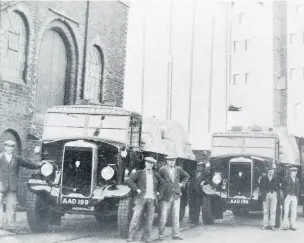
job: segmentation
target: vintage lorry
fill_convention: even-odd
[[[62,216],[67,213],[80,213],[94,215],[98,221],[102,222],[105,218],[119,215],[125,206],[121,200],[130,193],[130,188],[123,184],[125,175],[129,173],[128,168],[130,160],[140,160],[141,127],[142,119],[140,114],[127,111],[121,108],[97,105],[71,105],[67,106],[58,106],[49,108],[46,115],[41,149],[41,159],[46,162],[38,172],[32,175],[27,184],[29,191],[27,198],[27,217],[29,226],[33,232],[45,232],[50,224],[60,224]],[[128,223],[126,218],[124,222],[122,217],[120,217],[119,225]],[[39,152],[39,147],[34,149]]]
[[[124,185],[125,178],[135,171],[142,168],[144,164],[144,156],[156,156],[159,162],[157,168],[163,162],[167,152],[160,131],[158,139],[160,145],[156,148],[155,135],[148,149],[149,142],[142,143],[142,134],[149,134],[148,129],[142,133],[142,118],[140,114],[116,107],[100,105],[70,105],[50,107],[47,111],[42,139],[42,146],[35,148],[36,152],[40,151],[42,159],[45,163],[40,170],[33,174],[27,184],[29,191],[27,198],[27,218],[30,229],[34,232],[46,232],[50,225],[60,225],[62,217],[66,214],[89,214],[95,216],[98,222],[106,222],[109,217],[113,218],[117,217],[118,231],[122,237],[127,237],[129,224],[132,215],[133,203],[132,192],[128,186]],[[35,135],[29,134],[29,139],[39,139]],[[186,164],[185,160],[181,159],[181,164]],[[174,140],[174,144],[179,143]]]
[[[283,129],[275,129],[258,126],[242,127],[237,127],[232,127],[229,131],[214,133],[212,136],[211,154],[209,166],[210,166],[210,175],[209,180],[201,182],[203,193],[202,217],[205,224],[212,224],[215,218],[219,218],[223,217],[223,212],[227,209],[231,209],[235,215],[239,215],[247,213],[251,210],[262,210],[262,202],[260,196],[259,184],[261,176],[266,174],[266,166],[271,163],[275,164],[277,174],[281,180],[289,173],[290,166],[295,166],[300,167],[299,158],[299,152],[294,137],[289,134]],[[276,226],[279,227],[282,217],[282,208],[283,198],[279,196],[277,211]]]

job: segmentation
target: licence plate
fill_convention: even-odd
[[[68,205],[82,206],[85,207],[89,206],[89,201],[90,203],[89,199],[75,198],[66,197],[62,197],[61,202],[61,204]]]
[[[228,203],[233,204],[249,204],[249,199],[242,199],[234,198],[230,198],[229,200],[228,198]]]

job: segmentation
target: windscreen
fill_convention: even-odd
[[[45,127],[43,139],[46,140],[50,140],[75,137],[97,137],[101,138],[125,143],[127,141],[129,128],[130,116],[99,115],[73,114],[61,113],[48,113],[46,122]]]
[[[276,139],[271,137],[256,137],[234,136],[213,136],[212,141],[211,156],[214,157],[219,156],[240,155],[253,155],[266,158],[275,159],[276,155]]]

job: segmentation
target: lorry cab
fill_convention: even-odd
[[[267,173],[266,169],[268,164],[275,164],[277,168],[276,172],[280,179],[283,179],[286,174],[290,165],[300,166],[296,159],[287,160],[286,152],[287,153],[297,149],[293,145],[292,138],[285,133],[268,128],[252,126],[250,127],[235,127],[225,132],[220,132],[212,134],[212,141],[210,161],[211,180],[203,183],[202,188],[207,201],[211,201],[210,205],[216,204],[216,208],[222,212],[230,208],[235,214],[239,214],[240,211],[261,210],[262,204],[260,197],[259,183],[262,176]],[[205,211],[206,219],[210,219],[211,209]]]
[[[55,217],[59,223],[62,216],[67,213],[88,214],[93,215],[100,222],[107,217],[116,217],[121,199],[129,196],[130,188],[123,184],[124,179],[130,172],[130,166],[140,159],[141,128],[142,124],[141,115],[116,107],[97,105],[72,105],[68,106],[58,106],[49,108],[46,115],[42,139],[41,148],[35,148],[35,151],[41,151],[41,160],[45,162],[40,171],[32,175],[27,184],[30,192],[27,199],[28,203],[27,214],[29,225],[33,232],[45,232]]]

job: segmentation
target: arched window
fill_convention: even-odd
[[[102,100],[102,83],[103,63],[103,59],[101,50],[95,45],[91,48],[90,49],[88,59],[86,77],[85,87],[84,94],[85,99],[98,101],[101,102]]]
[[[39,55],[38,76],[38,80],[36,94],[36,112],[45,112],[47,108],[56,105],[61,105],[66,104],[65,94],[67,66],[68,62],[66,46],[60,34],[56,31],[51,29],[47,31],[44,35],[41,43]]]
[[[25,72],[27,51],[28,39],[28,32],[24,20],[20,14],[16,12],[12,12],[7,15],[3,22],[4,31],[3,36],[3,47],[1,52],[2,56],[1,64],[0,66],[3,79],[18,81],[25,81]]]

